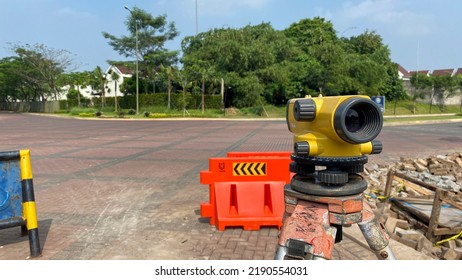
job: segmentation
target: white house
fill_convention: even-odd
[[[123,94],[120,90],[120,86],[124,81],[124,80],[132,77],[133,73],[133,72],[129,67],[122,65],[112,65],[108,67],[108,68],[105,72],[106,78],[108,82],[106,83],[105,96],[107,97],[111,97],[115,96],[116,93],[117,95],[118,96],[123,96]]]
[[[398,74],[400,79],[404,81],[408,81],[410,80],[410,76],[411,76],[409,72],[402,66],[399,63],[398,66]]]
[[[114,97],[116,93],[118,97],[119,96],[123,96],[123,94],[120,90],[120,86],[124,81],[124,80],[132,77],[133,71],[129,67],[122,65],[110,65],[104,74],[107,81],[105,85],[105,97]],[[78,87],[79,93],[84,97],[90,99],[96,96],[100,96],[100,93],[96,93],[90,85],[84,87],[80,86]],[[71,86],[67,85],[67,86],[62,87],[59,99],[63,100],[67,99],[66,96]]]
[[[428,70],[410,71],[408,72],[405,68],[400,65],[398,65],[399,76],[403,82],[404,87],[407,92],[412,92],[416,89],[411,85],[410,78],[417,73],[428,76],[445,76],[447,75],[453,77],[462,74],[462,68],[438,69],[432,71]],[[448,93],[439,96],[437,101],[437,97],[434,97],[434,93],[433,89],[426,89],[426,96],[423,101],[430,103],[430,101],[435,103],[442,102],[447,105],[462,105],[462,96],[460,88],[456,90],[450,94]]]

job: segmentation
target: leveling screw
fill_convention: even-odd
[[[387,259],[389,255],[388,256],[388,252],[384,251],[383,250],[380,254],[382,258]]]

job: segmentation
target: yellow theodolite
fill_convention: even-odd
[[[366,154],[380,153],[381,149],[381,144],[377,141],[372,141],[377,137],[381,130],[383,123],[382,114],[379,107],[367,96],[362,96],[358,95],[354,96],[309,97],[289,100],[287,107],[287,122],[289,130],[294,134],[294,151],[297,155],[304,156],[335,157],[341,157],[360,156]]]
[[[341,185],[347,183],[352,174],[363,172],[363,167],[367,160],[366,154],[379,154],[382,150],[382,145],[380,141],[374,140],[382,130],[383,118],[380,109],[368,96],[358,95],[349,95],[351,96],[309,97],[288,100],[286,115],[288,128],[294,135],[294,152],[292,156],[291,172],[303,175],[315,176],[315,184]],[[325,170],[316,171],[316,166],[324,166]],[[360,188],[352,191],[359,192],[365,188],[362,183]],[[342,195],[346,191],[342,189]]]
[[[281,229],[275,259],[332,259],[334,243],[342,241],[342,227],[354,224],[358,224],[369,246],[376,254],[379,259],[395,259],[388,245],[389,237],[378,222],[371,208],[363,198],[363,193],[367,188],[367,182],[360,174],[364,169],[368,154],[379,154],[382,150],[382,143],[374,139],[379,135],[383,125],[383,117],[380,108],[368,96],[358,95],[349,96],[317,97],[308,97],[288,100],[286,116],[288,128],[294,135],[294,150],[291,156],[290,171],[295,173],[290,182],[284,189],[285,212],[283,225]]]

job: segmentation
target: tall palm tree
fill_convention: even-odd
[[[105,86],[107,82],[107,78],[105,74],[103,73],[102,69],[98,66],[97,66],[94,71],[95,85],[96,87],[101,89],[101,108],[105,107],[104,106],[105,100]]]
[[[117,114],[118,110],[118,104],[117,93],[117,89],[118,85],[117,82],[120,77],[115,71],[111,70],[111,80],[114,81],[114,93],[115,101],[114,99],[115,105],[115,111]]]

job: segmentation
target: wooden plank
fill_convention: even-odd
[[[395,205],[396,205],[401,209],[411,214],[416,218],[426,223],[430,222],[429,221],[429,215],[423,212],[418,209],[411,207],[406,207],[400,199],[395,199],[397,200],[393,201]]]
[[[411,182],[403,178],[401,178],[395,175],[394,181],[395,180],[401,182],[404,186],[412,189],[421,194],[425,196],[431,196],[435,193],[434,192],[424,188],[413,182]]]
[[[443,198],[443,201],[462,211],[462,205],[455,201],[454,201],[452,197],[447,197]]]
[[[403,182],[405,186],[409,187],[420,193],[424,195],[432,195],[434,192],[425,191],[422,187],[429,189],[433,191],[437,190],[441,190],[445,195],[443,197],[443,201],[451,205],[460,210],[462,210],[462,205],[453,200],[452,198],[448,197],[449,193],[454,194],[456,193],[448,191],[435,186],[418,180],[400,173],[395,172],[394,175],[393,180],[395,176],[396,177],[400,178],[409,182],[413,184],[407,184]]]
[[[438,189],[440,189],[440,188],[434,185],[420,181],[420,180],[413,178],[401,173],[397,172],[395,172],[395,176],[401,178],[418,185],[426,188],[434,192]]]
[[[390,169],[387,175],[387,179],[385,188],[384,192],[384,196],[387,198],[389,198],[391,195],[392,184],[395,172],[395,170],[394,169]]]
[[[440,213],[441,211],[442,199],[444,195],[442,191],[439,189],[436,190],[431,214],[430,218],[428,232],[427,230],[426,236],[430,241],[435,242],[436,238],[434,232],[438,227]]]
[[[423,198],[405,197],[399,197],[401,198],[397,198],[397,200],[402,201],[408,202],[411,203],[433,203],[433,198]]]
[[[405,217],[409,222],[412,225],[419,228],[425,232],[428,230],[428,225],[427,225],[419,220],[418,220],[405,210],[399,207],[399,205],[393,204],[391,206],[391,210],[397,213],[398,213],[398,215]]]
[[[462,227],[458,227],[454,228],[439,228],[435,229],[434,234],[435,236],[446,235],[454,235],[460,233],[462,231]]]
[[[422,222],[429,223],[431,215],[433,208],[433,200],[429,201],[421,199],[411,199],[393,198],[393,204],[397,204],[400,208],[413,214],[412,215],[416,218],[420,219]],[[446,203],[443,203],[441,209],[438,226],[442,227],[453,228],[462,226],[462,221],[461,216],[459,210],[451,206]]]
[[[387,180],[384,193],[386,197],[390,197],[394,180],[402,182],[405,187],[412,189],[425,197],[419,198],[395,198],[392,205],[392,209],[408,219],[408,221],[426,232],[426,237],[433,242],[438,240],[439,236],[456,234],[460,232],[462,228],[458,226],[445,226],[441,225],[440,216],[441,215],[443,202],[448,204],[459,210],[462,210],[462,205],[453,199],[453,197],[461,194],[459,193],[444,190],[434,185],[423,182],[419,180],[400,173],[391,169],[387,175]],[[430,211],[424,211],[411,207],[407,207],[404,203],[409,203],[424,204],[428,205]],[[444,224],[452,222],[444,215],[443,219]],[[388,203],[393,201],[387,200]]]

